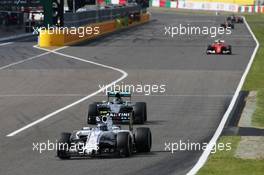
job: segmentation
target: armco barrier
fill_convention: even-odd
[[[149,21],[150,17],[150,16],[147,12],[146,14],[142,14],[139,19],[139,21],[128,22],[128,20],[123,18],[104,22],[91,24],[83,27],[83,28],[87,28],[87,27],[91,28],[98,27],[99,32],[95,34],[96,33],[90,34],[86,34],[82,37],[77,33],[71,32],[64,33],[61,28],[61,30],[50,31],[46,30],[42,30],[40,33],[39,37],[39,41],[38,43],[40,47],[44,47],[61,46],[71,45],[79,43],[83,41],[94,39],[100,36],[102,36],[113,32],[121,29],[122,28],[126,28],[145,23]]]

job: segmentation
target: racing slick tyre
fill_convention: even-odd
[[[231,45],[228,45],[227,50],[230,52],[227,54],[231,55],[232,53],[232,49]]]
[[[61,134],[61,138],[58,143],[57,152],[57,156],[61,159],[69,159],[70,157],[69,153],[68,155],[68,150],[70,147],[70,141],[71,133],[67,133],[65,132]]]
[[[147,119],[147,112],[146,103],[144,102],[137,102],[135,103],[134,112],[134,124],[144,124],[144,123]]]
[[[147,106],[145,102],[141,103],[144,105],[144,111],[145,113],[144,122],[148,121],[147,120]]]
[[[145,102],[137,102],[139,103],[143,106],[144,112],[144,122],[148,121],[147,120],[147,106]]]
[[[117,150],[119,150],[120,156],[123,156],[127,157],[131,156],[132,152],[132,140],[129,133],[125,132],[121,132],[117,133]]]
[[[208,45],[206,52],[207,55],[208,53],[208,55],[212,53],[208,52],[212,50],[212,49],[211,45]]]
[[[225,28],[226,28],[226,25],[224,24],[220,24],[220,27]]]
[[[96,124],[96,116],[99,116],[99,113],[97,109],[97,103],[92,103],[94,104],[90,104],[89,106],[87,120],[87,124]]]
[[[238,21],[238,23],[244,23],[244,22],[243,18],[239,18]]]
[[[145,127],[141,127],[136,129],[134,137],[135,137],[135,145],[137,152],[150,152],[152,145],[152,138],[150,129]]]

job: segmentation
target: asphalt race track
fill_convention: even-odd
[[[71,131],[85,126],[88,104],[94,101],[100,101],[105,99],[102,93],[57,114],[11,137],[5,136],[36,120],[84,97],[98,90],[100,85],[110,83],[123,76],[120,72],[53,53],[45,54],[31,60],[23,61],[18,64],[5,67],[5,66],[46,52],[32,47],[36,42],[32,39],[17,41],[12,44],[0,47],[0,113],[1,120],[0,147],[0,172],[6,175],[23,174],[75,175],[130,174],[148,175],[153,174],[184,174],[196,163],[202,151],[177,151],[173,153],[164,151],[165,142],[179,142],[179,140],[198,143],[209,141],[218,125],[229,103],[253,51],[255,43],[244,24],[237,24],[232,35],[221,37],[233,46],[233,55],[206,55],[205,52],[208,44],[217,38],[212,38],[208,36],[177,36],[170,38],[164,35],[164,25],[171,25],[186,24],[204,26],[217,26],[224,21],[225,16],[189,15],[182,15],[174,13],[168,13],[153,12],[152,17],[153,21],[145,25],[128,30],[88,43],[63,49],[58,52],[121,69],[128,73],[128,77],[120,82],[131,84],[166,84],[166,93],[145,96],[141,94],[135,94],[132,101],[146,101],[148,106],[148,121],[146,125],[151,128],[153,139],[152,153],[136,155],[129,158],[111,158],[75,159],[63,161],[57,158],[55,151],[45,151],[41,154],[33,149],[32,144],[38,142],[56,141],[62,131]]]

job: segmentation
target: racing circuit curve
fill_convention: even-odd
[[[7,174],[75,174],[132,174],[138,173],[146,175],[151,174],[186,174],[195,164],[201,155],[203,151],[178,151],[173,154],[164,151],[164,143],[181,141],[200,142],[209,142],[216,130],[227,108],[248,63],[255,47],[255,43],[245,25],[237,25],[232,34],[222,38],[233,46],[233,55],[213,55],[207,56],[205,53],[206,47],[213,39],[206,36],[199,36],[167,38],[163,34],[164,25],[175,25],[189,21],[202,26],[219,25],[225,16],[197,15],[182,15],[169,12],[163,13],[154,10],[152,17],[156,21],[128,30],[79,46],[70,47],[44,55],[30,61],[25,61],[0,71],[1,90],[0,99],[1,106],[0,111],[2,115],[0,144],[2,153],[8,155],[0,157],[1,171]],[[139,82],[147,84],[161,83],[166,85],[166,94],[143,96],[134,96],[135,101],[146,101],[148,105],[148,121],[145,125],[152,130],[153,148],[150,154],[136,155],[128,159],[76,159],[68,161],[61,161],[55,157],[55,151],[46,151],[41,154],[32,150],[32,143],[37,142],[55,141],[61,132],[77,129],[84,125],[88,105],[94,101],[102,101],[104,97],[96,95],[56,114],[56,116],[35,125],[12,137],[5,137],[10,133],[31,123],[67,105],[79,100],[79,96],[67,96],[67,94],[91,94],[98,91],[98,84],[108,84],[120,78],[120,73],[98,65],[88,64],[93,62],[119,68],[127,72],[127,78],[120,80],[131,85]],[[32,47],[36,41],[18,41],[0,48],[2,58],[0,64],[2,66],[44,53]],[[44,96],[46,94],[54,94],[54,96]],[[56,94],[65,94],[65,96],[56,96]],[[33,96],[38,93],[43,96]],[[207,22],[209,19],[215,22]]]

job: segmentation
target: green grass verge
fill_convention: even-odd
[[[247,22],[248,22],[251,28],[258,40],[260,44],[260,46],[255,58],[254,62],[246,79],[246,81],[243,88],[245,90],[253,91],[257,91],[258,92],[257,97],[257,108],[253,115],[252,119],[252,123],[254,127],[263,128],[264,126],[264,15],[258,14],[254,14],[256,15],[246,15]]]
[[[252,120],[252,125],[257,128],[264,128],[264,90],[258,90],[257,97],[257,105],[256,110],[253,115]],[[264,60],[264,57],[263,58]]]
[[[244,85],[244,89],[247,90],[264,90],[264,15],[246,15],[246,17],[247,21],[258,40],[260,44],[260,46],[255,58],[254,62],[248,75],[246,81]]]
[[[241,140],[240,136],[224,136],[219,139],[218,143],[231,143],[231,147],[232,147],[231,151],[218,151],[214,154],[211,154],[206,164],[198,173],[198,175],[262,175],[264,171],[263,160],[245,160],[238,158],[234,157],[235,151],[237,147],[240,140]]]

